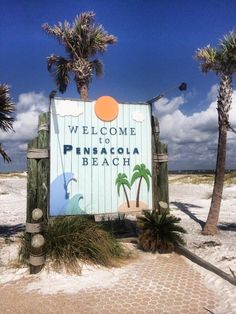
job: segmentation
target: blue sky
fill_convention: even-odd
[[[0,83],[7,82],[11,87],[11,94],[17,104],[17,112],[16,131],[20,130],[17,136],[0,134],[0,138],[13,160],[12,165],[6,165],[0,159],[0,171],[24,169],[25,165],[25,144],[35,131],[35,127],[28,125],[26,119],[30,117],[30,112],[39,113],[41,109],[47,110],[46,100],[48,95],[55,87],[53,80],[47,71],[46,62],[46,57],[52,53],[63,55],[64,51],[55,39],[45,34],[40,26],[45,22],[55,24],[59,21],[67,20],[72,22],[76,14],[85,11],[95,11],[97,22],[101,23],[108,32],[117,36],[118,40],[116,45],[109,47],[107,51],[102,57],[105,68],[104,78],[100,79],[94,78],[90,88],[90,99],[95,99],[103,95],[109,95],[122,102],[126,101],[130,102],[147,100],[185,80],[188,84],[188,91],[182,95],[176,88],[166,93],[167,100],[156,106],[162,108],[160,119],[166,122],[166,115],[174,115],[176,111],[180,111],[186,121],[194,121],[194,114],[204,112],[206,117],[211,104],[216,98],[217,90],[215,86],[219,79],[213,74],[204,75],[200,72],[198,63],[194,58],[195,50],[208,44],[216,45],[220,38],[229,31],[236,28],[236,1],[219,1],[213,0],[187,1],[183,0],[161,1],[126,0],[72,1],[52,1],[20,0],[16,1],[6,0],[0,0],[1,13],[0,24],[0,38],[1,42],[0,57]],[[174,123],[171,130],[166,123],[163,127],[163,138],[167,141],[172,157],[170,165],[172,169],[197,167],[198,168],[214,168],[214,156],[209,163],[209,156],[199,162],[193,154],[185,163],[180,160],[189,153],[185,148],[186,140],[182,141],[180,137],[173,142],[172,138]],[[64,96],[78,98],[73,82]],[[192,144],[200,151],[201,141],[196,134]],[[209,143],[215,151],[216,142],[214,136],[210,144],[211,134],[209,130]],[[230,159],[227,166],[236,168],[235,161]],[[217,138],[217,118],[212,132]],[[22,130],[28,128],[28,138]],[[178,161],[176,157],[178,152],[181,156]],[[195,129],[202,132],[198,124]],[[41,106],[36,104],[36,99]],[[179,126],[184,129],[184,124]]]

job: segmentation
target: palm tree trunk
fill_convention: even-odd
[[[126,200],[128,208],[130,208],[130,205],[128,197],[127,192],[124,185],[122,184],[125,195]]]
[[[219,129],[218,146],[215,177],[212,199],[210,208],[207,220],[202,233],[206,235],[212,235],[216,234],[219,217],[221,203],[223,190],[225,169],[226,152],[227,136],[227,131],[229,123],[228,118],[228,112],[229,112],[232,99],[232,77],[229,75],[223,75],[221,80],[217,105]]]
[[[136,207],[139,207],[139,203],[140,191],[141,186],[142,176],[141,176],[139,181],[137,193],[136,202]]]
[[[223,190],[224,180],[225,166],[226,150],[227,134],[227,130],[226,126],[220,127],[219,134],[218,151],[217,156],[216,169],[214,185],[212,199],[210,209],[207,220],[202,233],[206,235],[212,235],[216,234],[217,230],[217,226],[219,217],[221,202]]]
[[[82,84],[80,85],[79,85],[78,89],[80,94],[81,100],[86,101],[88,100],[88,85],[86,84]]]

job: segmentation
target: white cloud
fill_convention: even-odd
[[[215,161],[217,148],[218,132],[218,119],[216,107],[216,102],[218,90],[217,85],[213,85],[209,93],[206,100],[209,104],[207,109],[203,111],[194,113],[188,116],[180,110],[180,106],[186,102],[182,97],[177,97],[170,100],[165,99],[154,104],[154,111],[158,116],[160,123],[160,134],[162,140],[168,144],[169,152],[170,166],[173,168],[192,169],[196,168],[201,169],[207,168],[211,169],[215,167]],[[227,166],[236,168],[235,156],[232,155],[236,148],[236,135],[231,132],[228,132],[228,141]],[[230,121],[232,126],[236,127],[236,91],[234,91],[233,96],[232,108],[230,112]]]
[[[161,117],[165,115],[171,114],[175,111],[179,109],[179,107],[185,103],[185,99],[181,96],[180,97],[176,97],[170,100],[169,100],[166,98],[162,98],[156,102],[154,104],[154,108],[153,112],[155,116],[156,112],[160,118]]]
[[[15,121],[13,125],[15,132],[0,132],[0,141],[19,141],[22,143],[27,141],[31,139],[37,135],[38,116],[42,112],[48,111],[48,106],[49,102],[47,97],[45,97],[43,93],[28,92],[30,93],[25,93],[20,95],[17,103],[16,104],[16,116]]]
[[[24,144],[19,144],[18,147],[20,151],[26,151],[27,147],[27,143],[22,143]]]
[[[0,132],[0,143],[2,143],[4,148],[13,161],[8,164],[3,162],[3,158],[0,158],[0,171],[7,171],[22,170],[26,169],[26,157],[27,143],[32,139],[37,136],[38,117],[41,112],[48,112],[48,107],[49,101],[47,97],[45,97],[43,93],[28,92],[30,93],[24,93],[20,95],[17,103],[16,104],[16,113],[15,122],[13,123],[14,131],[16,132]]]
[[[217,100],[218,92],[218,88],[219,88],[218,84],[216,84],[212,86],[209,93],[208,92],[207,98],[209,102],[215,102]]]

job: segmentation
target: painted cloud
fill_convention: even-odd
[[[132,117],[132,119],[136,121],[137,122],[143,122],[145,118],[142,112],[138,111],[134,111],[136,112],[133,112]]]
[[[84,104],[81,103],[68,100],[64,100],[63,102],[59,102],[57,105],[57,110],[56,114],[62,116],[72,116],[77,117],[84,113]],[[52,111],[53,109],[55,110],[52,104]],[[56,102],[56,99],[55,100]]]

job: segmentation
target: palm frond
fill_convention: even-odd
[[[118,182],[117,185],[117,190],[118,196],[120,196],[120,192],[121,182]]]
[[[2,145],[0,142],[0,155],[3,157],[4,163],[5,161],[9,163],[10,161],[11,163],[11,159],[2,147]]]
[[[101,25],[94,25],[90,30],[89,36],[89,40],[90,44],[89,46],[91,55],[94,55],[99,52],[100,53],[102,53],[106,51],[108,44],[115,44],[117,40],[115,36],[111,35],[108,34]]]
[[[52,54],[48,59],[47,64],[48,62],[48,71],[52,73],[55,80],[57,86],[60,92],[64,93],[65,92],[70,80],[69,75],[71,68],[71,62],[62,57]]]
[[[134,171],[141,171],[141,166],[137,164],[137,166],[136,164],[133,170]]]
[[[127,178],[127,175],[124,173],[119,173],[116,179],[115,183],[117,186],[117,190],[119,197],[120,195],[120,189],[121,185],[123,185],[127,186],[130,190],[131,186]]]
[[[148,190],[149,192],[150,186],[150,181],[148,176],[145,172],[143,175],[143,177],[147,185]]]
[[[8,85],[4,84],[0,84],[0,129],[1,129],[6,132],[10,130],[13,130],[13,123],[14,117],[13,119],[12,115],[15,110],[15,105],[12,100],[9,93],[9,89]]]
[[[207,73],[207,72],[211,70],[215,71],[215,70],[218,66],[217,50],[209,45],[205,47],[197,50],[196,55],[195,54],[196,59],[200,60],[201,64],[201,67],[202,71]]]
[[[234,52],[235,54],[236,42],[236,33],[232,31],[228,33],[230,34],[225,35],[223,39],[222,39],[220,43],[220,47],[223,53]]]
[[[232,73],[236,72],[236,33],[232,31],[228,34],[224,36],[223,40],[221,40],[219,49],[221,50],[222,58],[222,59],[224,63],[224,67],[230,72],[228,73]]]
[[[128,180],[127,179],[123,179],[122,184],[126,186],[130,189],[131,189],[131,186]]]
[[[48,34],[56,37],[59,41],[59,42],[63,42],[63,34],[64,32],[62,23],[59,22],[58,25],[55,25],[51,26],[47,23],[42,24],[42,27],[44,31]]]
[[[135,172],[132,176],[131,181],[131,187],[137,179],[141,177],[139,176],[141,176],[139,172]]]
[[[98,76],[98,77],[103,75],[103,64],[100,60],[96,59],[90,62],[93,69],[94,69],[96,76]]]
[[[172,250],[177,243],[185,244],[181,234],[186,233],[186,231],[181,226],[177,225],[180,221],[180,219],[171,215],[168,215],[167,212],[160,214],[155,210],[149,211],[151,210],[142,211],[144,216],[138,217],[138,226],[141,231],[139,237],[139,241],[140,247],[146,251],[150,251],[155,252],[156,250],[163,251],[168,250]]]

